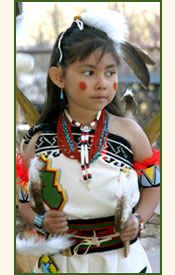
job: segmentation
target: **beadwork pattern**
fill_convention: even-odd
[[[89,124],[85,125],[72,119],[67,111],[62,113],[59,117],[57,127],[57,134],[58,144],[61,151],[65,156],[69,158],[76,159],[81,163],[81,167],[83,178],[85,181],[92,178],[90,167],[90,163],[94,162],[99,156],[105,145],[107,141],[107,137],[109,132],[109,113],[104,109],[98,113],[96,119]],[[71,129],[71,124],[75,125],[75,126],[79,127],[82,132],[81,137],[81,148],[79,152],[73,137]],[[97,125],[92,143],[89,146],[89,130],[96,125]]]

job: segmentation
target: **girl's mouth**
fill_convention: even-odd
[[[104,96],[95,96],[97,97],[92,97],[92,99],[97,100],[101,100],[101,101],[106,99],[106,97]]]

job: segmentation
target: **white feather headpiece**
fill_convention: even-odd
[[[75,16],[73,20],[77,23],[77,27],[81,30],[85,29],[84,28],[83,24],[85,24],[91,27],[94,27],[104,32],[114,41],[116,48],[116,50],[120,56],[120,48],[119,44],[125,41],[125,36],[128,31],[128,27],[124,16],[121,14],[115,11],[107,9],[101,9],[98,11],[92,11],[84,12],[79,16]],[[58,48],[60,53],[59,64],[62,60],[63,56],[61,47],[61,43],[64,36],[65,30],[61,35],[58,41]]]
[[[109,37],[118,44],[119,43],[123,42],[128,31],[128,27],[124,16],[121,14],[115,11],[107,9],[101,10],[97,11],[93,11],[85,12],[81,14],[81,18],[84,23],[89,26],[94,27],[108,34]]]

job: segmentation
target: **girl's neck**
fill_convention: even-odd
[[[96,118],[98,111],[85,110],[81,111],[77,110],[73,110],[68,107],[67,109],[72,119],[83,124],[89,124]]]

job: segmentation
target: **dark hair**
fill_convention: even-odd
[[[95,28],[84,25],[84,29],[80,30],[77,26],[76,22],[73,22],[70,28],[67,29],[62,39],[61,44],[61,48],[63,55],[61,63],[59,63],[60,53],[58,49],[58,43],[61,33],[58,37],[53,48],[49,67],[56,66],[60,65],[65,75],[66,71],[66,67],[77,60],[84,61],[95,49],[101,48],[102,50],[101,56],[99,58],[99,62],[105,53],[110,52],[118,65],[120,64],[119,56],[116,51],[114,42],[110,39],[106,33]],[[64,92],[64,98],[62,101],[60,98],[60,93],[61,89],[54,84],[50,78],[48,73],[47,78],[47,99],[43,111],[39,120],[39,122],[56,122],[60,113],[64,110],[67,104],[67,98]],[[106,108],[112,113],[119,116],[122,116],[122,113],[120,105],[120,101],[117,95],[116,95],[113,100]]]

